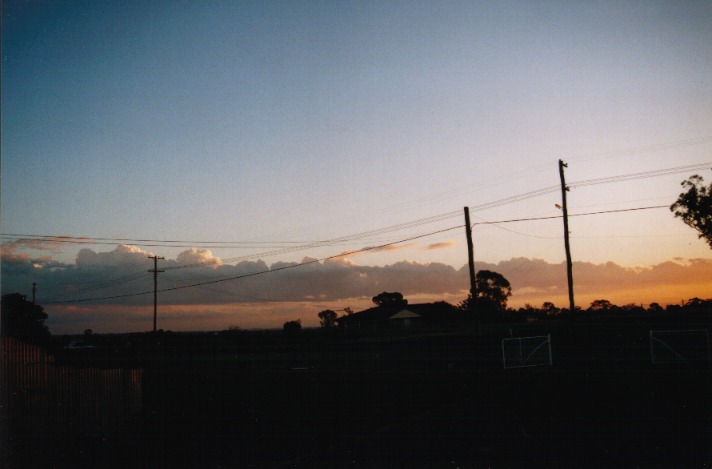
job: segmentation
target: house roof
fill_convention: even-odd
[[[446,318],[460,314],[456,307],[445,302],[437,302],[435,303],[430,303],[389,306],[383,306],[370,308],[363,311],[339,318],[339,322],[364,321],[386,321],[390,319],[399,319],[419,317],[430,318]]]
[[[422,316],[420,315],[412,312],[406,309],[404,309],[389,318],[392,320],[397,319],[418,318]]]

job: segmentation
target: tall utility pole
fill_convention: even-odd
[[[562,204],[564,227],[564,234],[567,268],[568,293],[569,295],[569,309],[572,314],[574,311],[574,295],[573,286],[572,263],[570,250],[569,233],[567,203],[567,191],[569,190],[565,182],[564,169],[568,165],[561,160],[559,160],[559,171],[561,182]]]
[[[476,296],[476,281],[474,261],[474,252],[472,236],[472,231],[469,212],[469,207],[464,207],[466,230],[468,253],[469,268],[470,284],[470,292],[472,296],[473,302],[473,306]]]
[[[36,304],[36,299],[37,285],[34,281],[32,284],[32,303],[34,307]]]
[[[154,268],[147,271],[153,273],[154,286],[153,305],[153,332],[156,333],[157,329],[157,277],[159,272],[164,272],[164,269],[158,269],[157,266],[158,260],[163,260],[165,257],[155,256],[148,256],[148,258],[153,259],[154,263]]]

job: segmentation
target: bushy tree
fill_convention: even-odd
[[[400,292],[382,292],[372,298],[373,303],[380,307],[395,306],[406,306],[408,302],[403,296]]]
[[[556,315],[560,313],[560,309],[555,306],[552,302],[544,302],[542,305],[542,309],[547,315],[552,316]]]
[[[318,313],[319,318],[321,327],[326,328],[331,328],[335,326],[337,318],[337,313],[332,310],[325,310]]]
[[[704,186],[704,181],[702,177],[698,175],[694,175],[680,184],[687,190],[680,194],[677,200],[670,208],[675,217],[681,218],[687,225],[699,232],[699,238],[704,238],[708,244],[712,249],[712,184],[708,187]]]
[[[301,321],[302,320],[298,319],[296,320],[288,321],[284,323],[283,327],[283,331],[290,334],[295,333],[299,333],[302,328]]]
[[[511,286],[508,280],[502,275],[496,272],[485,270],[481,270],[477,272],[475,279],[477,297],[473,299],[471,294],[462,302],[457,306],[464,311],[475,311],[479,313],[485,313],[504,312],[507,307],[507,300],[511,295]]]
[[[609,300],[602,299],[598,299],[593,301],[589,307],[589,311],[599,312],[604,311],[608,311],[612,309],[613,305]]]
[[[511,295],[511,286],[508,280],[502,275],[496,272],[485,270],[479,270],[476,275],[476,284],[477,296],[481,301],[499,311],[504,311],[507,306],[507,300]]]
[[[48,328],[43,322],[47,319],[47,315],[41,306],[36,306],[31,302],[27,301],[25,296],[18,293],[7,294],[2,296],[1,311],[1,319],[2,335],[16,338],[30,343],[43,344],[49,339],[50,335]]]

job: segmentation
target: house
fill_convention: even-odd
[[[365,333],[371,332],[429,330],[451,327],[460,323],[464,318],[463,313],[451,304],[444,302],[435,302],[437,303],[386,305],[372,308],[346,316],[338,319],[339,325],[343,330],[356,333],[360,332]]]

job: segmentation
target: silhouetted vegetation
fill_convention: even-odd
[[[496,318],[502,313],[506,311],[507,305],[507,299],[511,296],[512,292],[511,286],[508,280],[502,275],[496,272],[485,270],[481,270],[477,272],[475,279],[476,291],[476,298],[473,298],[471,294],[459,304],[459,308],[464,312],[475,315],[481,319],[492,318]]]
[[[335,311],[329,310],[325,310],[318,313],[319,318],[321,327],[326,328],[331,328],[335,326],[338,317]]]
[[[704,186],[704,181],[702,177],[698,175],[694,175],[680,184],[687,190],[680,194],[677,200],[670,208],[674,215],[682,219],[684,223],[696,230],[699,234],[699,238],[704,238],[708,244],[712,249],[712,184],[708,187]]]
[[[50,334],[48,328],[44,323],[47,318],[47,315],[41,306],[33,305],[33,303],[26,300],[25,296],[18,293],[10,293],[2,296],[1,310],[1,327],[3,336],[13,337],[28,343],[39,344],[46,344],[50,338]]]
[[[408,300],[404,299],[403,295],[399,292],[382,292],[372,298],[372,302],[378,306],[387,307],[399,307],[404,306],[408,304]]]
[[[301,319],[297,319],[297,320],[288,321],[283,324],[283,330],[285,333],[292,334],[296,334],[302,331]]]
[[[659,303],[653,302],[647,306],[631,303],[619,306],[605,299],[594,300],[586,309],[577,308],[578,318],[582,319],[591,318],[605,318],[664,317],[669,317],[674,314],[678,316],[683,315],[703,316],[708,315],[712,322],[712,299],[705,300],[697,298],[692,298],[678,305],[669,305],[662,307]],[[533,318],[552,320],[567,318],[571,318],[570,312],[567,308],[562,309],[558,308],[551,302],[544,302],[540,308],[527,304],[523,307],[516,310],[510,309],[506,312],[514,319]]]

